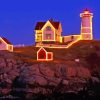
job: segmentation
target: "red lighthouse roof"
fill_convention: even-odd
[[[86,8],[84,11],[89,11],[90,13],[90,10]]]
[[[91,13],[89,12],[91,11],[86,8],[84,11],[85,14]]]
[[[80,14],[80,17],[93,17],[93,12],[92,14],[90,10],[86,8],[87,9],[84,9],[83,13]]]

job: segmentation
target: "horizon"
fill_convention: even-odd
[[[12,44],[16,45],[21,44],[30,45],[35,44],[34,29],[37,22],[42,21],[46,21],[52,18],[55,20],[53,21],[57,21],[61,22],[63,31],[62,34],[62,35],[79,34],[80,34],[81,22],[80,13],[82,13],[85,8],[88,8],[93,14],[93,31],[94,39],[99,40],[100,40],[100,36],[99,31],[100,22],[99,17],[100,17],[99,10],[100,10],[99,1],[97,2],[90,0],[85,0],[81,1],[79,0],[75,1],[71,0],[66,1],[64,0],[60,1],[54,0],[56,1],[51,0],[47,2],[46,0],[38,1],[34,0],[33,2],[32,0],[28,1],[29,0],[23,1],[25,0],[19,1],[20,0],[14,1],[10,0],[8,1],[6,0],[6,4],[5,1],[1,1],[0,6],[0,14],[1,12],[0,21],[0,32],[1,36],[0,37],[4,37],[8,39]]]

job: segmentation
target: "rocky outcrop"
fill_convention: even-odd
[[[7,92],[12,91],[12,89],[16,89],[15,90],[20,88],[25,90],[25,91],[35,93],[40,93],[40,92],[45,94],[47,93],[51,93],[55,90],[56,90],[63,93],[72,91],[76,92],[83,88],[87,81],[91,76],[89,69],[82,66],[76,66],[75,64],[75,67],[71,65],[71,63],[75,63],[74,61],[70,61],[70,66],[66,63],[61,63],[51,62],[53,63],[47,62],[43,62],[35,63],[37,62],[30,63],[23,61],[20,57],[13,53],[11,53],[5,52],[1,53],[3,57],[0,57],[0,87],[3,89],[0,89],[0,92],[3,93],[5,92],[3,90],[6,88],[11,89]],[[21,86],[24,83],[25,87],[23,88],[22,87],[24,86]],[[19,83],[17,84],[15,84],[16,82]],[[15,83],[14,84],[15,79],[16,81]],[[17,85],[20,84],[20,87],[19,85]],[[6,57],[5,55],[6,53]]]
[[[99,52],[99,50],[97,54],[94,49],[89,48],[88,53],[86,49],[83,50],[83,47],[81,50],[80,48],[72,50],[66,51],[66,49],[62,50],[56,50],[52,49],[52,52],[54,52],[54,61],[50,62],[37,62],[36,59],[36,52],[37,48],[36,47],[35,50],[32,46],[30,52],[28,52],[28,46],[25,51],[23,48],[23,52],[19,53],[12,52],[2,51],[0,51],[0,97],[6,95],[12,97],[12,96],[19,97],[23,97],[21,98],[27,97],[27,98],[32,96],[35,94],[43,94],[47,95],[51,94],[62,93],[60,94],[68,93],[72,92],[77,93],[82,90],[86,91],[87,87],[90,91],[92,86],[92,90],[97,91],[97,90],[95,90],[96,85],[100,84],[100,71],[99,64],[100,66],[99,58],[100,60]],[[20,50],[18,50],[18,52],[22,51]],[[34,53],[32,50],[34,49]],[[96,93],[100,93],[99,91]],[[99,88],[97,89],[100,90]]]

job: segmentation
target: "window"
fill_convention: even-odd
[[[41,41],[42,39],[42,35],[41,34],[37,34],[36,42],[37,41]]]
[[[9,46],[9,50],[12,50],[12,46]]]
[[[47,25],[46,30],[50,31],[52,29],[50,28],[52,27],[48,26]]]
[[[46,39],[51,39],[51,34],[46,33],[48,34],[46,34]]]

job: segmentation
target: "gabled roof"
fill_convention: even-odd
[[[37,22],[36,27],[35,25],[35,30],[41,30],[43,26],[44,26],[46,22]],[[57,28],[58,30],[60,22],[52,21],[54,20],[49,20],[49,21],[53,26],[56,30]]]
[[[4,41],[8,44],[12,45],[10,41],[7,39],[3,37],[0,38],[4,40],[2,41]]]
[[[40,47],[38,51],[37,52],[37,53],[41,51],[39,50],[45,50],[43,51],[48,52],[44,49],[46,48]]]
[[[41,30],[43,26],[44,26],[46,22],[37,22],[36,27],[35,25],[35,30]]]
[[[59,27],[60,22],[55,22],[51,20],[48,21],[53,25],[55,29],[58,29]]]
[[[53,51],[49,48],[43,47],[38,47],[40,48],[36,51],[38,52],[42,49],[46,52],[51,52]]]

